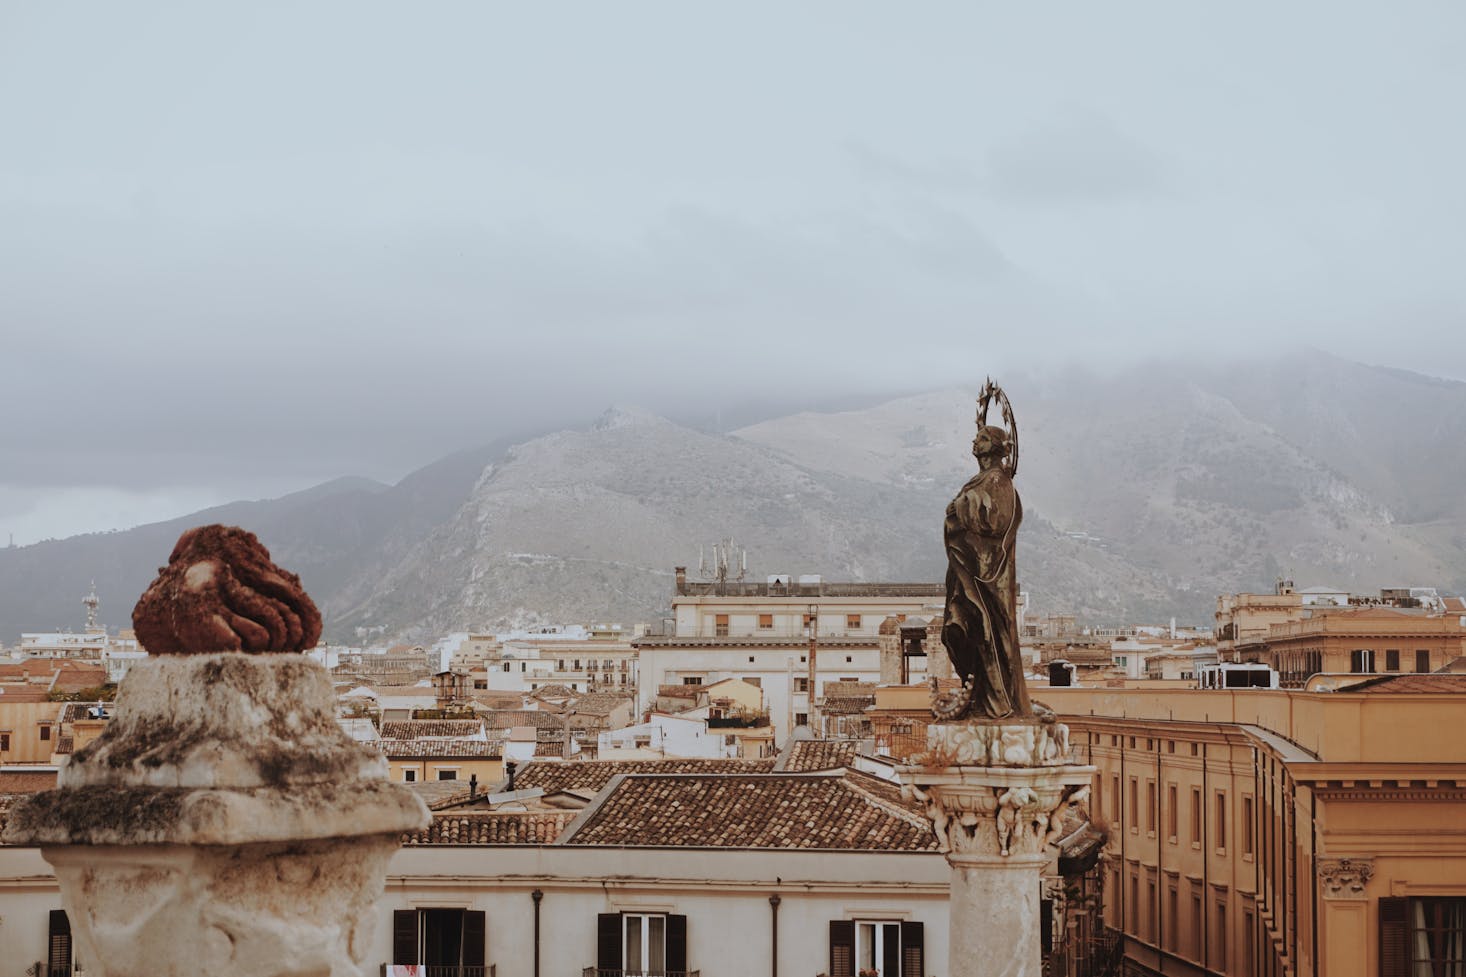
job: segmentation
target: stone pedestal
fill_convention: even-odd
[[[899,770],[904,792],[925,804],[939,843],[951,867],[949,970],[951,977],[1038,977],[1041,973],[1040,897],[1043,869],[1055,855],[1049,845],[1061,835],[1060,826],[1068,806],[1085,804],[1094,768],[1068,763],[1067,729],[1058,723],[936,723],[928,728],[928,753]]]
[[[389,857],[403,834],[428,824],[427,808],[409,790],[387,782],[385,759],[347,737],[337,724],[331,682],[323,667],[301,655],[224,653],[148,659],[133,666],[120,689],[113,719],[98,739],[78,752],[61,772],[58,789],[36,795],[13,809],[3,841],[37,846],[54,867],[86,971],[108,977],[355,977],[362,972]]]

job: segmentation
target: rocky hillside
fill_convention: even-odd
[[[633,409],[612,409],[594,426],[453,456],[388,487],[349,479],[271,502],[241,504],[123,533],[84,537],[0,552],[0,636],[78,620],[78,599],[94,575],[116,625],[184,527],[206,521],[234,521],[260,533],[282,564],[298,570],[326,613],[328,637],[351,641],[362,627],[401,637],[538,620],[631,622],[656,617],[668,601],[674,564],[695,562],[698,544],[731,534],[749,548],[751,573],[822,573],[827,579],[936,580],[944,570],[938,531],[945,502],[971,471],[972,391],[939,391],[850,412],[793,414],[722,435],[700,431]],[[1276,575],[1366,591],[1403,584],[1466,589],[1466,386],[1318,355],[1192,375],[1175,369],[1140,371],[1121,376],[1009,381],[1023,440],[1019,484],[1026,510],[1019,573],[1038,613],[1071,610],[1097,620],[1209,620],[1216,592],[1269,587]]]

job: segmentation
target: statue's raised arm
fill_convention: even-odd
[[[980,470],[957,494],[946,509],[943,534],[948,561],[942,642],[964,687],[955,696],[940,696],[932,709],[939,719],[1028,717],[1033,714],[1024,679],[1017,624],[1017,588],[1014,551],[1023,509],[1012,480],[1017,468],[1017,430],[1006,394],[988,379],[981,394],[972,449]],[[1006,428],[987,424],[989,408],[995,401],[1000,405]]]

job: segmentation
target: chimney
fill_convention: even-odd
[[[470,775],[469,788],[469,798],[471,802],[476,796],[478,783],[476,773]]]
[[[678,566],[674,568],[676,583],[676,595],[684,595],[686,590],[686,575],[687,571],[685,566]]]
[[[508,777],[506,790],[512,792],[514,789],[514,780],[517,767],[517,762],[510,761],[505,763],[505,767]]]

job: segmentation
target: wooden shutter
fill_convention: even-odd
[[[72,965],[71,928],[65,910],[50,910],[48,930],[48,966],[50,974],[70,974]]]
[[[902,960],[900,977],[924,977],[924,924],[920,922],[902,922],[901,927]]]
[[[1410,977],[1410,959],[1408,913],[1408,897],[1385,897],[1378,900],[1379,907],[1378,911],[1380,962],[1379,971],[1380,977]]]
[[[465,910],[463,920],[463,937],[462,964],[467,967],[484,967],[486,960],[486,915],[484,911]]]
[[[830,977],[855,977],[855,922],[848,920],[831,920],[830,925]]]
[[[393,965],[418,965],[418,911],[411,909],[407,910],[394,910],[393,915]]]
[[[622,929],[622,916],[618,913],[598,913],[597,938],[597,968],[603,970],[620,971],[623,966]]]
[[[668,915],[666,919],[665,944],[665,969],[672,973],[680,973],[688,971],[687,919],[686,915]]]

